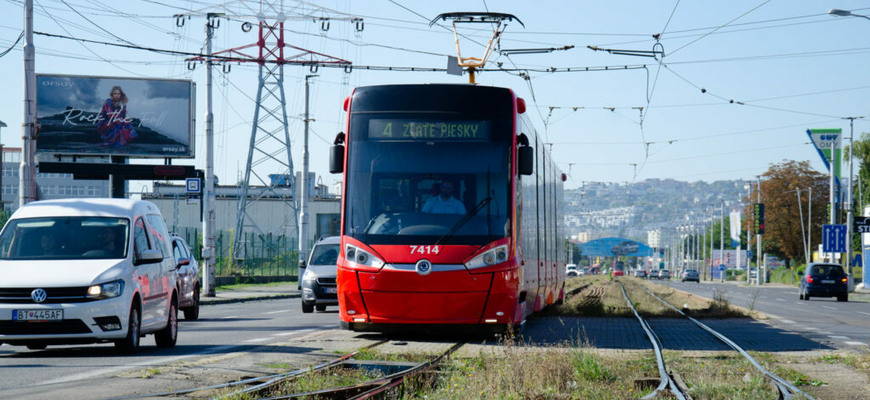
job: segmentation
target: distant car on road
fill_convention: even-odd
[[[670,271],[666,269],[660,269],[662,270],[658,270],[658,272],[656,276],[657,279],[670,279],[671,277]]]
[[[681,276],[681,282],[691,281],[698,282],[699,282],[699,274],[698,270],[694,269],[688,269],[684,270]]]
[[[633,272],[633,276],[636,277],[641,278],[645,278],[647,277],[647,273],[642,269],[637,269]]]
[[[579,272],[578,268],[576,264],[568,264],[566,267],[566,276],[569,277],[575,277],[579,276]]]
[[[810,297],[836,297],[838,301],[844,302],[848,301],[848,278],[841,265],[836,264],[816,263],[811,263],[806,266],[804,271],[799,271],[801,278],[799,290],[799,299],[808,301]]]
[[[198,264],[186,242],[179,236],[175,234],[171,234],[173,251],[177,266],[179,290],[179,308],[184,314],[185,320],[194,320],[198,319],[199,315],[201,288],[201,284]]]

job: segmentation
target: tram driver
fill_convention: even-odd
[[[461,201],[453,197],[453,183],[445,181],[440,183],[440,190],[439,194],[428,199],[424,204],[421,211],[425,213],[442,214],[458,214],[462,215],[466,213],[465,207]]]

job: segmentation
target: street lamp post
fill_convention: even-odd
[[[762,280],[762,234],[757,232],[756,233],[757,248],[756,261],[756,276],[757,284],[761,286]],[[761,201],[761,176],[757,176],[757,201],[760,205]],[[766,266],[764,272],[766,278]]]
[[[852,290],[853,281],[851,261],[851,252],[852,240],[851,236],[852,232],[852,221],[853,217],[852,212],[852,194],[851,190],[853,177],[852,172],[852,153],[851,153],[853,134],[853,127],[854,119],[864,117],[847,117],[843,119],[850,119],[850,152],[849,156],[850,172],[848,192],[847,225],[847,268],[849,280],[849,289]],[[855,14],[848,10],[836,9],[830,9],[828,13],[831,15],[843,17],[848,16],[862,18],[870,20],[870,16],[858,14]],[[865,271],[865,276],[867,276]]]
[[[850,16],[864,18],[870,20],[870,17],[869,17],[865,15],[855,14],[848,10],[836,9],[830,9],[828,13],[829,14],[835,16]]]
[[[720,217],[720,265],[724,266],[724,221],[724,201],[721,202]],[[723,283],[725,280],[725,271],[720,268],[720,279]]]

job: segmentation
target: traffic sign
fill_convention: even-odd
[[[186,181],[186,192],[189,193],[200,193],[201,191],[201,180],[198,178],[187,178]]]
[[[720,271],[725,271],[726,269],[726,265],[721,263],[719,267]]]
[[[823,227],[823,251],[828,252],[839,253],[846,252],[846,225],[840,224],[831,225],[826,223]]]
[[[854,222],[853,224],[854,232],[859,233],[870,233],[870,217],[854,217]]]

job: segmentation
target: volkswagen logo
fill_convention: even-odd
[[[47,294],[45,290],[41,288],[36,288],[38,289],[34,289],[31,293],[31,297],[35,303],[41,303],[45,301],[47,297]]]
[[[415,267],[418,274],[422,275],[426,275],[430,273],[432,269],[432,265],[431,262],[425,259],[421,259],[416,263]]]

